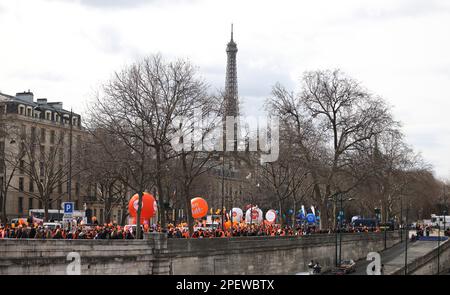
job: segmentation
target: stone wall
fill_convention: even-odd
[[[32,239],[14,240],[0,240],[0,275],[7,274],[53,274],[57,275],[67,274],[66,270],[72,260],[67,260],[67,256],[71,252],[79,253],[81,262],[81,274],[95,275],[100,274],[168,274],[168,264],[166,260],[160,258],[160,255],[164,254],[166,246],[163,242],[167,240],[157,234],[155,235],[146,235],[146,240],[36,240]]]
[[[170,273],[175,275],[184,274],[293,274],[307,271],[307,265],[312,259],[319,262],[323,267],[323,271],[335,265],[335,235],[324,234],[300,237],[251,237],[208,239],[168,239],[168,254],[170,261]],[[342,245],[342,259],[351,259],[356,260],[367,257],[368,252],[384,250],[384,233],[363,233],[361,234],[343,234]],[[399,233],[387,232],[386,239],[386,246],[390,247],[400,241]]]
[[[71,252],[80,253],[81,263],[81,274],[273,274],[294,274],[298,272],[306,271],[308,262],[312,259],[319,261],[325,270],[335,264],[335,236],[326,234],[301,237],[249,237],[206,239],[168,239],[164,234],[145,234],[143,240],[0,240],[0,275],[7,274],[65,274],[69,263],[66,256]],[[382,250],[384,246],[384,234],[366,233],[362,234],[344,234],[342,244],[342,259],[358,259],[366,257],[368,252]],[[398,233],[387,232],[387,248],[400,241]]]

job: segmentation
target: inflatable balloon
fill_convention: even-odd
[[[245,219],[246,223],[250,223],[259,224],[263,221],[263,213],[260,208],[254,207],[252,208],[247,210],[246,212]]]
[[[141,219],[147,220],[155,216],[155,212],[157,211],[157,204],[155,198],[150,193],[144,192],[143,195],[142,199],[141,212]],[[130,199],[128,209],[129,209],[129,213],[131,217],[137,217],[137,212],[138,208],[139,198],[138,194],[136,194]]]
[[[206,201],[202,198],[198,197],[191,199],[192,215],[192,217],[195,218],[195,219],[205,217],[203,216],[207,215],[208,209],[208,205]]]
[[[243,211],[239,208],[233,208],[230,212],[231,220],[232,218],[233,223],[236,222],[240,222],[242,219],[243,215]]]
[[[276,220],[277,215],[275,211],[275,210],[271,210],[273,209],[267,211],[265,216],[266,220],[270,223],[274,223]]]
[[[310,213],[308,213],[306,218],[309,224],[310,223],[314,223],[316,222],[316,218],[314,214]]]

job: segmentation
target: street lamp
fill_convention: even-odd
[[[336,230],[336,238],[335,243],[336,241],[335,249],[336,249],[335,253],[336,266],[337,267],[341,265],[341,258],[342,250],[341,252],[342,244],[342,237],[341,233],[342,229],[342,222],[344,214],[343,213],[343,202],[346,201],[352,201],[355,199],[353,198],[345,198],[344,200],[344,194],[341,192],[339,192],[332,195],[332,196],[327,199],[332,200],[335,202],[335,207],[337,207],[337,203],[339,199],[340,204],[339,217],[339,222],[336,226],[336,228],[339,223],[339,227]],[[339,251],[338,248],[338,238],[339,240]]]
[[[440,243],[441,239],[440,220],[441,217],[439,215],[438,220],[438,247],[437,252],[438,250],[437,259],[437,273],[439,276],[440,272]],[[445,228],[446,222],[445,217],[447,213],[445,209],[443,211],[443,218],[444,238],[445,236]]]
[[[408,218],[409,208],[410,204],[408,202],[406,205],[406,213],[405,222],[406,226],[405,243],[405,253],[404,270],[404,274],[407,275],[408,273],[407,266],[407,261],[408,245],[409,233]]]

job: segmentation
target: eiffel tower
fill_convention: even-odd
[[[236,57],[238,49],[236,44],[233,39],[233,23],[231,26],[231,39],[226,48],[227,56],[226,78],[225,81],[225,116],[239,116],[238,99],[238,93],[237,74]]]

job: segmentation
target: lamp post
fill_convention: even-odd
[[[342,229],[342,222],[344,214],[343,213],[343,202],[346,201],[351,201],[355,200],[352,198],[348,198],[344,199],[344,194],[340,192],[333,194],[332,196],[327,199],[332,200],[335,202],[335,207],[337,207],[337,203],[339,200],[340,204],[339,217],[339,223],[336,223],[336,230],[335,249],[335,253],[336,267],[339,267],[341,264],[341,258],[342,250],[341,252],[342,244],[342,237],[341,233]],[[339,248],[338,246],[339,243]]]
[[[437,256],[437,275],[441,274],[440,273],[440,237],[441,239],[440,234],[440,217],[438,217],[438,242],[437,253],[438,251]]]
[[[223,231],[225,230],[224,225],[224,216],[223,212],[224,204],[224,197],[225,199],[224,192],[224,185],[225,177],[224,179],[225,161],[225,155],[223,152],[222,161],[222,199],[221,218],[222,229]]]
[[[407,261],[408,243],[409,235],[408,218],[409,204],[407,204],[406,211],[406,218],[405,222],[406,226],[405,243],[405,253],[404,270],[404,274],[406,275],[408,274],[407,267]]]
[[[404,197],[400,196],[400,226],[399,224],[400,228],[400,232],[401,244],[403,241],[403,198]]]

